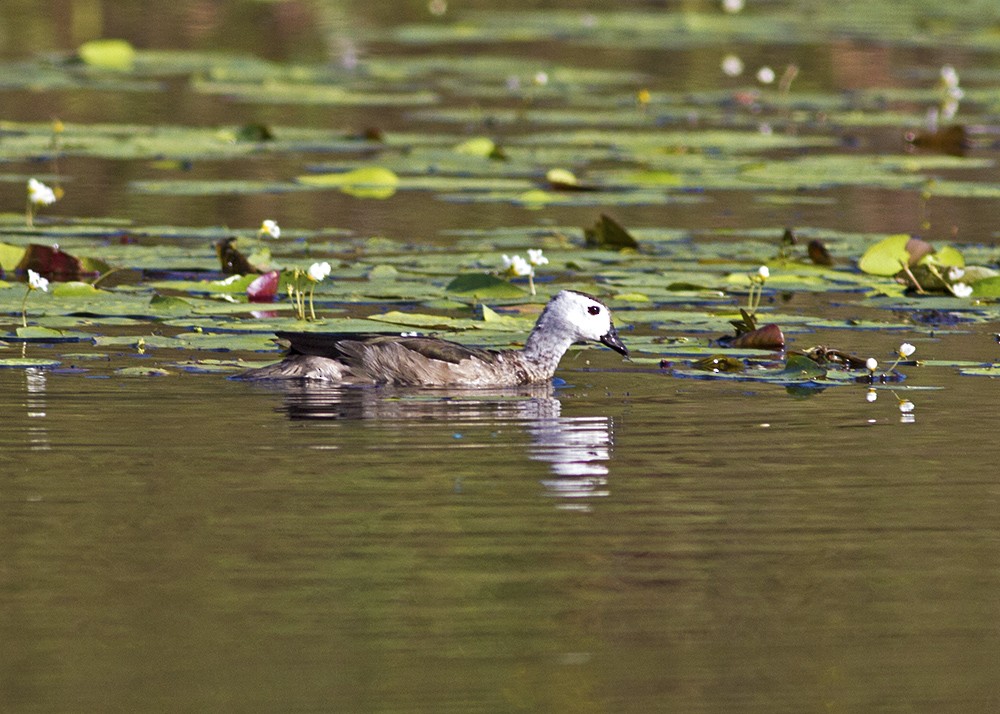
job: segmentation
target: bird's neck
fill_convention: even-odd
[[[541,329],[539,324],[530,334],[521,353],[526,363],[530,364],[535,372],[549,379],[555,372],[562,357],[573,343],[573,339],[563,336],[556,335]]]

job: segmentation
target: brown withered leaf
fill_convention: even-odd
[[[229,237],[217,241],[215,245],[216,251],[220,261],[222,273],[229,275],[241,275],[252,274],[261,272],[258,268],[254,267],[250,262],[235,246],[236,237]]]
[[[584,228],[586,246],[593,247],[610,248],[619,250],[628,249],[638,249],[639,245],[633,236],[617,221],[606,214],[601,214],[599,219],[592,228]]]
[[[824,266],[834,266],[834,260],[823,242],[818,239],[812,239],[807,246],[809,258],[814,264]]]
[[[957,124],[939,128],[933,131],[924,131],[908,132],[905,138],[912,146],[922,149],[939,152],[955,156],[963,156],[969,148],[970,144],[967,129],[962,125]]]
[[[779,326],[772,322],[750,332],[739,334],[728,343],[729,347],[749,349],[759,349],[777,351],[783,350],[785,345],[785,339]]]

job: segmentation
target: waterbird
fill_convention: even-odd
[[[432,387],[493,388],[535,384],[551,380],[563,356],[570,346],[579,342],[600,342],[628,358],[628,352],[613,323],[610,309],[596,297],[572,290],[562,290],[552,297],[543,310],[522,349],[497,350],[471,347],[435,337],[358,333],[276,332],[277,336],[290,342],[290,349],[282,361],[242,373],[241,378],[265,380],[283,379],[322,380],[327,383]]]

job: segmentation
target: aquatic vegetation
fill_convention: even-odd
[[[28,180],[27,189],[26,222],[28,227],[32,227],[35,213],[38,207],[47,206],[56,202],[57,198],[55,191],[50,187],[34,178]]]
[[[122,330],[140,334],[168,328],[156,348],[267,350],[266,333],[305,321],[319,329],[377,329],[379,324],[442,330],[503,347],[510,338],[509,324],[554,290],[569,286],[607,299],[629,327],[637,365],[670,362],[672,375],[721,350],[750,369],[717,372],[733,378],[844,384],[870,371],[847,358],[857,335],[946,336],[997,320],[1000,277],[990,235],[981,232],[953,247],[942,236],[959,200],[977,205],[997,196],[989,137],[975,130],[996,106],[985,69],[971,64],[897,68],[881,85],[830,89],[801,50],[826,36],[875,38],[889,47],[912,47],[928,40],[912,7],[861,22],[852,13],[824,5],[809,19],[763,6],[749,13],[734,4],[703,11],[602,10],[587,16],[560,10],[446,10],[432,22],[384,28],[367,36],[385,49],[336,62],[274,61],[245,54],[139,49],[117,39],[88,42],[70,56],[6,63],[0,90],[126,94],[142,104],[169,84],[191,102],[234,102],[260,112],[238,124],[188,121],[180,114],[161,124],[128,123],[108,111],[89,123],[0,120],[0,156],[8,166],[43,163],[52,169],[30,185],[26,221],[0,218],[0,267],[8,273],[35,272],[54,281],[37,322],[58,335],[110,345]],[[85,167],[128,166],[118,190],[130,205],[126,214],[59,216],[32,226],[34,214],[58,196],[41,181],[81,181]],[[517,49],[532,40],[563,47],[678,51],[698,66],[688,87],[633,68],[585,66],[570,53],[542,63]],[[872,191],[888,204],[914,203],[911,223],[885,226],[870,215],[848,231],[839,216],[859,214]],[[948,121],[962,101],[962,152],[928,135],[927,110]],[[957,46],[991,52],[988,33],[952,33]],[[455,63],[452,42],[494,44]],[[966,9],[939,9],[956,26],[977,27]],[[750,50],[780,42],[791,48],[784,58],[759,56]],[[0,289],[12,317],[18,312],[11,290]],[[11,172],[4,179],[22,185],[27,176]],[[196,226],[178,224],[190,207]],[[271,215],[254,229],[246,217]],[[316,105],[336,118],[316,120]],[[989,369],[980,362],[959,366],[955,369]],[[901,354],[886,375],[909,359]]]

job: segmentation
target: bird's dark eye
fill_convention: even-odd
[[[596,315],[600,314],[600,307],[592,305],[588,307],[588,313],[591,315]]]

